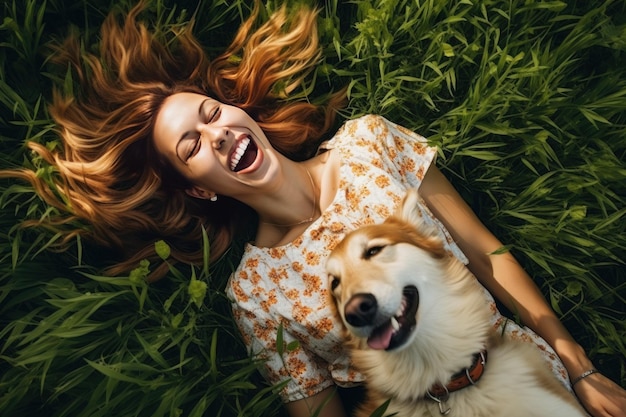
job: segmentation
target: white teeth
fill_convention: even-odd
[[[406,306],[403,304],[398,310],[395,315],[398,316],[402,316],[404,312]]]
[[[400,330],[400,326],[396,318],[395,317],[391,317],[390,321],[391,323],[391,325],[395,331],[396,331]]]
[[[407,302],[405,298],[403,297],[401,304],[398,310],[395,315],[397,317],[399,317],[403,315],[405,310],[407,306]]]
[[[233,154],[232,157],[230,164],[230,169],[233,170],[235,169],[241,158],[244,155],[247,148],[250,143],[250,138],[247,137],[241,141],[238,145],[237,148]]]

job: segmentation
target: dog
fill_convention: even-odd
[[[490,321],[492,314],[481,286],[469,270],[445,250],[441,238],[421,221],[417,190],[409,190],[396,213],[380,224],[364,226],[346,235],[330,254],[326,263],[332,297],[347,334],[347,346],[353,363],[365,376],[366,398],[355,413],[359,417],[382,415],[381,411],[402,417],[446,415],[460,417],[581,417],[587,415],[577,400],[550,371],[538,350],[531,344],[511,339],[494,329]]]

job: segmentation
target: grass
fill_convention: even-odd
[[[347,84],[351,103],[341,114],[345,118],[376,112],[427,136],[440,147],[439,165],[482,219],[515,254],[540,287],[569,330],[586,349],[600,370],[626,386],[626,267],[626,165],[626,5],[621,1],[529,1],[523,0],[426,1],[325,0],[320,16],[320,30],[325,59],[299,94],[313,96]],[[222,289],[241,251],[238,241],[223,262],[213,265],[171,266],[168,278],[148,287],[142,279],[146,266],[141,264],[129,277],[105,278],[100,274],[108,253],[79,240],[62,254],[53,250],[59,231],[20,228],[22,221],[48,217],[53,209],[45,206],[27,185],[6,180],[0,182],[0,411],[3,416],[264,416],[282,413],[273,388],[265,386],[239,340]],[[96,44],[98,25],[111,7],[127,7],[128,1],[0,0],[0,167],[28,166],[45,177],[51,170],[25,150],[26,139],[57,147],[58,140],[46,108],[53,83],[64,83],[65,74],[54,72],[47,64],[47,43],[74,26],[86,35],[86,45]],[[197,13],[196,33],[212,54],[225,46],[234,28],[249,11],[249,2],[154,0],[147,15],[162,32]]]

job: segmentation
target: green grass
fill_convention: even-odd
[[[326,0],[319,18],[324,61],[299,94],[313,96],[346,84],[351,102],[341,115],[345,118],[375,112],[426,135],[441,147],[439,165],[489,228],[511,249],[538,284],[570,331],[584,345],[599,369],[624,386],[626,382],[626,265],[626,163],[626,4],[622,1],[524,1],[520,0],[422,1]],[[23,415],[62,416],[261,416],[278,414],[280,405],[271,387],[265,386],[240,342],[222,290],[242,247],[239,241],[218,265],[172,266],[168,278],[149,286],[143,282],[141,266],[129,277],[101,277],[108,253],[79,240],[62,254],[52,250],[59,230],[22,229],[21,221],[48,217],[55,209],[45,206],[24,183],[0,181],[0,415],[9,417]],[[52,69],[47,63],[47,43],[74,26],[86,35],[86,46],[96,44],[99,24],[112,7],[125,7],[131,1],[0,0],[0,167],[29,166],[45,176],[52,172],[24,148],[26,139],[57,146],[59,142],[46,109],[53,83],[66,83],[66,75]],[[212,55],[224,47],[237,24],[248,14],[250,1],[155,1],[147,14],[162,32],[197,13],[196,33]]]

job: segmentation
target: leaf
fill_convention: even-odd
[[[280,322],[277,330],[276,343],[276,350],[278,354],[282,357],[284,352],[283,330],[283,325]]]
[[[514,246],[515,245],[504,245],[490,253],[488,254],[491,255],[498,255],[506,253],[509,253],[510,251]]]

